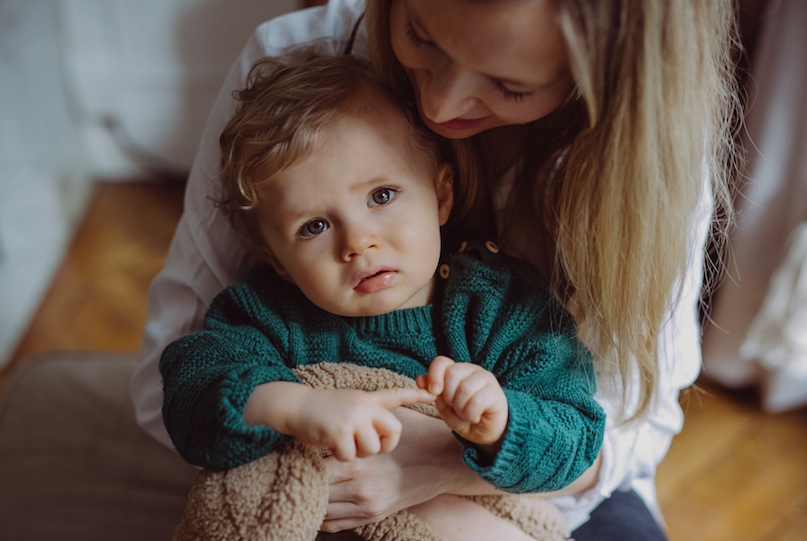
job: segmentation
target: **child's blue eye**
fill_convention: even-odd
[[[304,237],[312,237],[320,234],[329,228],[329,226],[325,220],[316,219],[307,223],[302,227],[300,231],[300,235]]]
[[[370,200],[370,206],[378,206],[385,205],[395,197],[396,191],[391,188],[380,188],[372,193]]]

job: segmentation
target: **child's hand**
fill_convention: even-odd
[[[457,363],[445,356],[438,356],[431,363],[428,374],[419,376],[416,381],[418,386],[437,396],[435,403],[443,419],[449,427],[462,437],[479,445],[487,452],[492,453],[496,452],[507,425],[509,414],[507,399],[496,377],[490,372],[475,364],[469,363]]]
[[[392,451],[398,443],[401,432],[401,422],[388,410],[400,406],[432,402],[435,396],[421,390],[400,388],[369,392],[354,390],[330,390],[308,389],[295,412],[290,414],[285,432],[310,445],[329,448],[337,460],[346,461]]]

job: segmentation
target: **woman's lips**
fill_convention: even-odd
[[[448,121],[441,124],[440,125],[453,130],[465,130],[470,129],[475,127],[481,123],[489,117],[482,117],[480,118],[470,119],[466,119],[456,118]]]
[[[354,287],[354,291],[361,293],[370,293],[384,289],[391,286],[397,274],[397,271],[389,270],[382,270],[360,280],[360,282]]]

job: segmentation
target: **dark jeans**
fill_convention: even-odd
[[[642,499],[635,491],[631,490],[624,492],[618,491],[602,503],[592,512],[590,520],[572,532],[572,538],[577,541],[667,541],[667,537],[660,528]]]
[[[633,490],[625,492],[615,492],[612,497],[604,501],[592,512],[590,520],[572,533],[572,538],[576,541],[668,541],[666,535],[662,532],[643,500]],[[349,531],[331,535],[321,533],[317,538],[318,541],[357,541],[363,539]]]

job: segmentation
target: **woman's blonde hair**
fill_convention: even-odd
[[[558,21],[566,41],[577,92],[555,112],[533,123],[525,140],[519,176],[511,195],[511,223],[534,232],[532,242],[539,256],[532,259],[579,321],[581,337],[594,354],[599,372],[621,387],[623,421],[644,417],[652,406],[659,381],[659,334],[681,294],[686,270],[698,247],[692,246],[692,225],[705,188],[703,176],[708,175],[719,223],[712,234],[724,236],[732,215],[728,181],[734,167],[734,127],[739,107],[733,73],[734,17],[731,0],[554,0]],[[377,71],[385,75],[392,85],[411,95],[411,84],[390,46],[390,0],[367,0],[367,22],[372,58]],[[484,133],[464,142],[464,157],[484,159]]]
[[[309,155],[323,131],[341,115],[367,107],[367,96],[373,93],[388,101],[399,110],[411,128],[413,150],[425,153],[435,160],[435,169],[440,161],[451,163],[455,170],[454,183],[456,191],[474,193],[476,180],[473,170],[467,171],[457,164],[450,146],[426,127],[401,96],[376,75],[367,61],[351,55],[332,56],[318,54],[305,49],[283,57],[266,57],[255,64],[248,75],[246,88],[234,93],[238,108],[220,136],[221,158],[219,172],[220,197],[213,202],[227,217],[245,242],[252,257],[266,260],[270,255],[260,228],[259,190],[274,179],[283,170]],[[461,220],[468,210],[458,207],[451,220]]]

